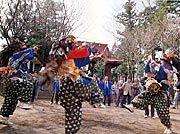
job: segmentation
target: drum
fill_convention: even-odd
[[[145,84],[146,90],[147,90],[151,93],[154,94],[158,93],[160,89],[160,85],[155,79],[151,78],[149,79],[147,79]]]

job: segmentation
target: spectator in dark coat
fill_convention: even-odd
[[[111,83],[108,79],[108,76],[106,76],[105,75],[104,80],[100,85],[100,87],[104,95],[104,105],[106,105],[106,100],[108,100],[108,106],[112,105],[111,104],[111,96],[110,98],[111,94],[111,88],[112,84]]]

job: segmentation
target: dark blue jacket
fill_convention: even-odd
[[[38,87],[39,83],[39,77],[34,77],[34,91],[36,95],[38,91],[38,89],[39,85]]]
[[[59,89],[59,81],[54,79],[52,82],[53,86],[52,84],[52,93],[58,93]]]
[[[28,74],[29,70],[27,66],[27,62],[33,58],[33,52],[32,48],[28,48],[26,49],[25,49],[16,53],[15,53],[11,56],[9,60],[8,65],[9,66],[17,70],[18,71],[11,73],[13,74],[7,77],[10,78],[17,76],[15,77],[21,77],[21,74],[27,72]],[[21,56],[24,54],[28,54],[22,58]]]
[[[100,83],[99,86],[104,95],[104,96],[112,94],[111,93],[111,87],[112,85],[110,81],[108,81],[108,86],[107,88],[105,82]],[[107,93],[106,91],[107,89]]]
[[[159,70],[155,75],[155,79],[159,82],[161,82],[163,80],[168,80],[168,76],[166,72],[164,71],[164,67],[162,66],[160,66]],[[161,85],[161,90],[167,91],[169,87],[169,86],[163,83],[161,83],[162,87]]]

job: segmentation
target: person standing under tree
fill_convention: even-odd
[[[141,85],[137,78],[135,78],[132,84],[133,97],[137,96],[140,92],[140,89]]]
[[[176,109],[177,104],[180,94],[180,76],[176,78],[178,79],[176,80],[174,88],[175,92],[173,103],[173,105],[172,109]]]
[[[55,76],[55,77],[52,82],[52,95],[50,104],[53,104],[54,100],[54,97],[56,102],[54,103],[58,104],[59,100],[59,94],[58,96],[59,92],[59,76]]]
[[[112,105],[111,104],[111,83],[108,79],[108,76],[105,76],[104,79],[105,80],[101,83],[100,88],[102,90],[104,97],[104,105],[106,105],[106,101],[108,101],[108,106]]]
[[[120,102],[122,101],[123,92],[124,91],[120,90],[121,85],[122,86],[124,82],[124,77],[122,76],[120,76],[120,79],[117,84],[118,88],[118,93],[116,103],[116,107],[118,107]],[[123,107],[123,105],[120,106]]]
[[[115,80],[112,86],[112,91],[111,89],[112,93],[111,91],[112,97],[112,101],[115,105],[116,104],[118,92],[118,88],[117,81]]]
[[[120,90],[124,91],[123,92],[122,100],[121,105],[122,106],[126,104],[126,99],[128,99],[128,104],[132,103],[131,102],[131,98],[133,95],[132,90],[132,86],[131,77],[128,77],[126,82],[123,83],[122,87],[120,87]]]
[[[33,75],[33,82],[34,86],[33,93],[31,101],[31,103],[33,103],[36,96],[37,96],[39,85],[38,87],[39,82],[39,78],[37,73],[35,72]]]

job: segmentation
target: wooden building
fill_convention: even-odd
[[[111,53],[108,47],[108,44],[97,43],[93,42],[79,41],[81,43],[85,42],[90,44],[92,49],[92,53],[95,55],[96,54],[102,54],[103,61],[105,62],[105,67],[104,76],[112,77],[111,76],[111,69],[118,66],[119,65],[124,61],[121,59],[116,58],[112,57]]]

